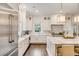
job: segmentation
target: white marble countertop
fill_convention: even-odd
[[[31,36],[31,34],[27,35],[25,35],[19,38],[18,42],[20,43],[22,41]]]
[[[51,41],[53,45],[54,44],[79,44],[79,37],[77,37],[73,39],[66,39],[62,37],[54,37],[48,36],[47,39],[47,41]]]

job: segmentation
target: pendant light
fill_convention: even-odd
[[[63,13],[63,11],[62,0],[61,0],[61,4],[60,11],[58,12]]]
[[[61,1],[60,8],[58,18],[57,16],[58,20],[58,23],[62,23],[65,22],[65,17],[63,13],[63,9],[62,0]]]

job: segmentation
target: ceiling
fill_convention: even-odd
[[[36,15],[34,16],[41,15],[45,15],[43,16],[47,15],[50,15],[59,13],[59,12],[61,9],[61,3],[24,3],[27,8],[27,9],[31,16],[32,15]],[[64,14],[79,14],[78,9],[79,11],[79,4],[77,3],[62,3],[62,9]],[[9,9],[10,7],[16,10],[18,10],[19,4],[20,3],[8,3],[9,7],[10,5]],[[36,12],[37,11],[39,12]]]
[[[36,15],[50,15],[54,14],[59,13],[59,12],[61,9],[61,3],[38,3],[40,4],[36,3],[35,4],[33,3],[28,4],[30,3],[26,4],[25,4],[29,10],[31,14]],[[63,3],[62,5],[62,9],[64,14],[74,14],[78,13],[79,8],[79,4],[75,3]],[[35,13],[35,10],[39,10],[39,12],[37,13]]]
[[[8,4],[4,3],[0,3],[0,6],[7,8],[12,9]]]
[[[13,4],[10,5],[6,3],[0,3],[0,14],[9,14],[18,15],[17,11],[15,9],[17,8],[13,8]],[[16,5],[16,4],[15,3],[15,5]],[[12,6],[11,7],[11,5],[12,5]],[[15,7],[15,6],[14,5],[14,7]],[[17,7],[18,7],[18,6],[17,5]]]

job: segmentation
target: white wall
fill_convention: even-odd
[[[49,16],[50,18],[50,20],[43,20],[45,19],[43,18],[47,16],[34,16],[33,15],[32,20],[28,20],[27,18],[27,25],[28,23],[27,29],[32,30],[33,30],[34,33],[35,31],[35,23],[40,22],[41,24],[41,28],[42,32],[45,31],[50,31],[51,29],[51,24],[58,24],[57,15],[53,15]],[[61,24],[62,24],[62,23],[61,22]]]
[[[28,23],[29,27],[28,25],[29,29],[33,29],[33,33],[35,30],[35,24],[36,22],[40,22],[41,24],[41,29],[42,31],[40,32],[46,31],[50,31],[51,29],[51,24],[58,24],[57,15],[53,15],[49,16],[50,18],[50,20],[44,20],[44,17],[46,16],[34,16],[33,15],[32,20],[28,21],[29,25]],[[33,25],[30,25],[31,24]]]
[[[29,18],[29,16],[27,17],[26,18],[27,23],[26,21],[27,25],[27,30],[31,30],[32,31],[33,26],[32,22],[33,24],[33,19],[32,17],[30,21]]]
[[[50,20],[44,20],[44,16],[34,16],[33,15],[32,20],[29,21],[29,19],[27,23],[28,23],[28,29],[33,30],[33,33],[35,31],[35,27],[33,26],[35,26],[35,22],[40,22],[41,24],[41,28],[42,32],[45,31],[50,31],[51,29],[51,24],[60,24],[64,25],[66,23],[64,22],[59,22],[58,18],[57,20],[57,15],[59,14],[55,14],[55,15],[48,16],[51,17]],[[58,31],[60,30],[58,29],[57,29]]]
[[[45,31],[49,31],[50,29],[50,23],[51,25],[50,20],[44,20],[44,16],[35,16],[37,17],[34,16],[32,20],[33,20],[32,23],[33,21],[32,25],[33,23],[32,28],[33,26],[32,30],[33,28],[33,32],[35,32],[35,23],[40,23],[41,25],[41,32]]]
[[[41,21],[42,26],[42,30],[45,31],[50,31],[51,29],[51,25],[50,27],[51,23],[51,19],[47,20],[49,19],[45,20],[44,19],[44,15],[42,18],[42,23]]]
[[[58,15],[52,15],[51,18],[51,24],[57,24],[58,23],[57,16]]]

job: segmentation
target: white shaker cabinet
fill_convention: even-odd
[[[30,43],[29,36],[24,37],[26,38],[21,38],[20,42],[19,40],[18,48],[18,52],[19,56],[22,56],[24,54],[28,47]]]

